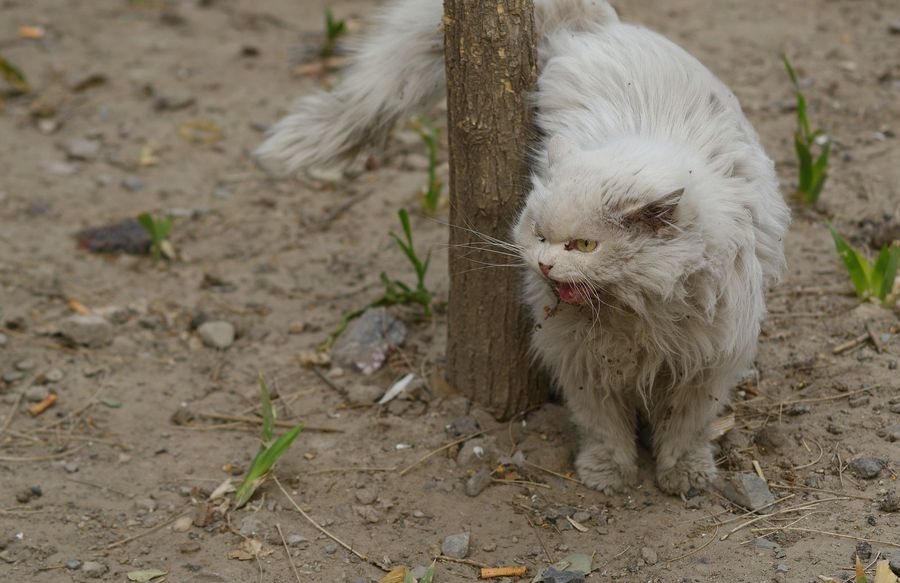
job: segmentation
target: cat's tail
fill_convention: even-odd
[[[255,151],[261,160],[274,163],[288,171],[327,166],[350,160],[363,148],[381,146],[395,121],[433,104],[444,94],[445,72],[443,63],[442,2],[438,0],[399,0],[390,4],[374,22],[370,31],[352,50],[351,62],[337,86],[330,92],[320,90],[299,99],[290,114],[275,124],[269,131],[266,140]]]

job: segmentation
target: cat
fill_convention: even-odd
[[[660,35],[639,26],[623,23],[609,3],[599,0],[535,0],[539,74],[533,97],[538,134],[529,192],[508,246],[525,262],[524,297],[535,319],[531,345],[538,360],[553,373],[581,436],[574,466],[585,485],[607,493],[620,492],[637,483],[637,424],[643,419],[649,427],[658,487],[671,494],[683,494],[708,488],[717,474],[710,443],[710,425],[727,402],[739,375],[752,365],[765,308],[765,286],[778,280],[785,266],[783,240],[791,215],[780,193],[774,167],[732,92],[696,59]],[[396,120],[438,100],[444,92],[440,0],[399,0],[390,4],[358,47],[346,75],[333,92],[317,92],[299,99],[293,112],[275,125],[257,153],[292,170],[334,163],[382,141]]]

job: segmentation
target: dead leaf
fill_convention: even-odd
[[[68,301],[69,308],[78,314],[83,315],[90,315],[92,311],[79,301],[70,298]]]
[[[588,532],[589,529],[578,522],[571,517],[570,516],[566,516],[567,521],[578,531],[583,533],[584,532]]]
[[[140,570],[128,572],[127,575],[128,580],[138,583],[145,583],[149,582],[153,579],[165,576],[168,572],[157,569],[148,569],[144,570]]]
[[[235,491],[237,489],[233,484],[232,477],[228,477],[218,486],[214,490],[210,495],[209,499],[212,500],[223,497],[224,495]]]
[[[138,161],[138,165],[142,167],[154,166],[160,163],[160,161],[157,155],[156,147],[152,144],[146,144],[142,147]]]
[[[233,550],[228,553],[228,558],[235,559],[243,561],[266,557],[274,553],[274,549],[265,549],[260,541],[252,538],[245,538],[238,549]]]
[[[201,144],[212,144],[221,141],[224,137],[224,132],[218,125],[211,121],[205,120],[192,120],[183,123],[178,127],[178,132],[182,137],[191,142]]]
[[[404,566],[400,566],[393,569],[383,577],[379,581],[378,583],[403,583],[404,580],[408,571],[408,568]]]
[[[876,565],[876,569],[874,583],[897,583],[899,579],[893,572],[890,567],[888,560],[879,560]]]

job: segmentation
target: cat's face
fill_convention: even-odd
[[[663,161],[664,168],[647,168],[654,162],[652,153],[634,153],[623,156],[601,151],[583,152],[551,142],[548,168],[543,177],[534,177],[532,190],[514,231],[514,238],[526,263],[545,280],[563,302],[575,304],[585,303],[602,293],[639,293],[669,289],[690,265],[700,260],[704,248],[693,230],[683,183],[679,184],[679,171]]]

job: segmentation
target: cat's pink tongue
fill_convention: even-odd
[[[563,282],[559,284],[558,291],[560,299],[564,302],[572,304],[578,304],[583,302],[587,296],[585,286],[567,282]]]

